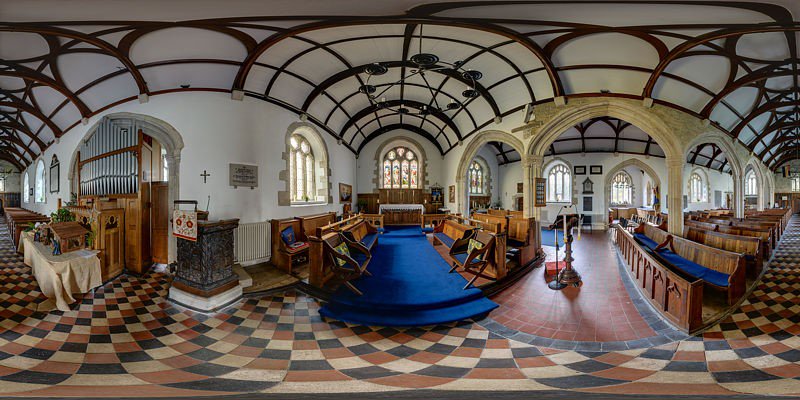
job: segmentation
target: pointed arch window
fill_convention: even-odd
[[[758,196],[758,190],[757,179],[755,174],[753,170],[749,170],[745,178],[745,196]]]
[[[316,200],[315,191],[315,179],[314,156],[313,152],[309,143],[303,136],[296,134],[291,136],[290,141],[290,166],[289,170],[290,176],[291,196],[292,202],[308,202]]]
[[[548,175],[547,202],[571,202],[571,174],[569,168],[563,164],[558,164],[550,169]]]
[[[650,207],[648,206],[652,206],[651,201],[652,203],[652,195],[653,191],[652,189],[652,185],[650,181],[648,181],[646,185],[646,188],[644,194],[644,205]]]
[[[702,177],[697,172],[691,174],[689,182],[689,193],[691,202],[708,202],[708,188]]]
[[[30,203],[30,188],[29,175],[26,171],[24,174],[23,191],[23,198],[26,203]]]
[[[45,164],[43,160],[39,160],[35,172],[34,203],[45,203]]]
[[[611,205],[630,205],[632,202],[632,181],[630,175],[622,171],[621,171],[616,174],[612,180],[611,195]]]
[[[792,192],[800,192],[800,177],[793,177],[791,180],[791,182]]]
[[[481,195],[485,194],[484,185],[485,178],[484,175],[484,170],[482,166],[477,162],[473,161],[469,169],[469,180],[470,194]]]
[[[420,184],[419,176],[420,172],[420,160],[414,151],[405,147],[400,146],[392,149],[387,152],[383,159],[383,188],[402,189],[415,188],[419,188]]]

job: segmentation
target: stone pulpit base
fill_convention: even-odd
[[[234,259],[234,231],[238,226],[238,219],[214,221],[198,221],[198,237],[196,242],[179,239],[177,249],[177,267],[174,280],[169,291],[169,300],[179,305],[201,312],[213,312],[218,311],[234,303],[242,298],[242,288],[239,283],[239,276],[233,271]]]

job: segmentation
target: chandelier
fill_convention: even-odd
[[[477,81],[481,79],[483,75],[480,71],[463,68],[464,61],[444,62],[436,54],[423,52],[422,39],[423,41],[422,26],[420,24],[419,41],[419,52],[410,57],[409,61],[413,67],[407,75],[403,76],[397,81],[386,84],[376,85],[370,84],[370,80],[374,77],[383,75],[388,72],[388,68],[380,63],[374,63],[366,66],[363,72],[367,75],[364,84],[359,87],[359,91],[367,97],[371,104],[380,109],[389,110],[396,114],[426,115],[447,110],[457,110],[464,106],[464,102],[479,97],[480,93],[477,89]],[[424,87],[432,95],[428,105],[422,104],[419,108],[408,106],[401,101],[387,101],[385,94],[395,86],[403,84],[413,79],[421,82],[416,84]],[[450,76],[456,75],[461,77],[463,82],[467,85],[460,95],[464,98],[460,101],[452,97],[449,102],[442,107],[436,97],[440,89],[432,87],[427,75],[428,72],[438,72]],[[382,90],[378,91],[378,86],[387,86]]]

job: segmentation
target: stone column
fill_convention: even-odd
[[[682,157],[668,157],[666,160],[668,188],[668,200],[667,205],[669,214],[668,221],[668,228],[669,232],[675,235],[681,236],[683,232],[683,180],[682,178],[685,161]]]
[[[739,218],[744,218],[744,193],[743,189],[744,185],[744,177],[739,177],[733,179],[733,205],[732,209],[734,213],[734,217]]]
[[[465,217],[469,216],[467,193],[465,189],[466,178],[459,175],[456,179],[455,189],[456,191],[456,199],[457,203],[456,207],[458,212],[462,213]],[[449,192],[449,187],[445,189]],[[449,196],[449,193],[446,194]]]
[[[535,218],[535,223],[536,229],[535,234],[537,239],[537,243],[542,243],[541,232],[542,221],[541,220],[541,208],[535,206],[535,188],[534,179],[542,177],[543,171],[544,157],[539,155],[528,155],[522,157],[523,173],[523,215],[528,218],[531,217]]]

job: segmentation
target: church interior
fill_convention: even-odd
[[[759,398],[800,396],[800,26],[800,4],[794,0],[538,0],[506,1],[412,0],[244,0],[102,1],[10,0],[0,3],[0,397],[57,398],[443,398]]]

